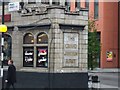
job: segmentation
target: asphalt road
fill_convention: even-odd
[[[112,88],[112,86],[115,87],[120,87],[119,82],[120,84],[120,71],[119,73],[117,72],[96,72],[94,73],[89,73],[92,75],[98,75],[100,82],[100,84],[105,85],[111,86]]]
[[[101,83],[109,85],[116,86],[116,88],[119,84],[117,83],[120,83],[120,77],[118,73],[99,73],[99,77],[101,81]]]

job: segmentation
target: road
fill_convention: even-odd
[[[120,83],[120,73],[117,72],[92,72],[92,73],[89,73],[90,75],[98,75],[100,81],[100,85],[102,86],[101,88],[109,88],[109,87],[118,88],[119,87],[120,88],[119,82]],[[104,85],[104,86],[103,86]],[[105,87],[106,86],[106,87]]]

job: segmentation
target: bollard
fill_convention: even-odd
[[[91,76],[92,84],[92,88],[100,88],[100,81],[97,75],[93,76]]]

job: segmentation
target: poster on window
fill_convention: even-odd
[[[23,50],[23,66],[26,67],[33,67],[34,57],[34,49],[31,47],[25,47]]]
[[[47,67],[48,65],[48,63],[47,60],[48,62],[47,58],[48,60],[47,54],[48,56],[47,47],[46,48],[40,47],[38,47],[37,50],[37,64],[36,62],[37,65],[35,66],[40,67]]]
[[[113,52],[111,51],[107,51],[106,55],[107,53],[107,61],[112,61],[113,59]]]

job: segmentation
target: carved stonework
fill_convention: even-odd
[[[26,6],[22,4],[21,8],[18,12],[22,15],[20,16],[28,16],[35,15],[42,14],[46,13],[47,7],[49,5],[44,5],[44,7],[41,3],[41,5],[33,5],[35,6],[26,5]]]
[[[18,27],[16,25],[14,28],[14,31],[18,31]]]
[[[64,33],[64,57],[63,61],[64,63],[64,67],[77,67],[78,65],[78,55],[79,57],[78,53],[78,49],[79,51],[78,46],[78,33]]]

